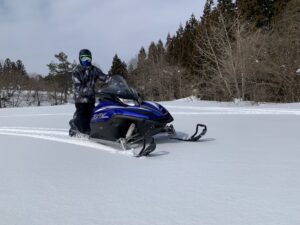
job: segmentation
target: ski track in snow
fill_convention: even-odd
[[[127,151],[117,150],[111,147],[98,143],[94,143],[90,141],[86,138],[77,139],[73,138],[70,138],[68,134],[68,130],[64,129],[54,128],[47,128],[25,127],[0,127],[0,135],[17,136],[32,138],[63,143],[67,144],[71,144],[95,149],[99,150],[103,150],[112,153],[116,153],[124,155],[132,156],[132,152],[131,151]]]
[[[16,118],[21,117],[19,118],[28,117],[37,117],[52,116],[69,116],[69,117],[73,115],[74,114],[68,113],[56,113],[50,114],[46,113],[48,114],[30,114],[14,115],[0,115],[0,118]]]

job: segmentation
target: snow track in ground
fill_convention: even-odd
[[[0,115],[0,118],[15,118],[22,117],[20,118],[27,117],[36,117],[51,116],[67,116],[71,117],[73,115],[69,113],[58,113],[50,114],[46,113],[48,114],[30,114],[14,115]]]
[[[50,141],[58,142],[67,144],[71,144],[79,146],[87,147],[95,149],[107,151],[111,153],[118,153],[120,154],[132,156],[132,152],[130,151],[122,151],[114,149],[114,148],[97,143],[94,143],[87,139],[83,138],[80,139],[70,138],[68,134],[68,130],[64,129],[48,128],[26,127],[0,127],[0,135],[4,135],[24,137],[40,139]]]
[[[176,115],[295,115],[299,116],[300,114],[300,109],[289,109],[267,108],[251,108],[229,107],[218,107],[186,106],[182,106],[164,105],[166,108],[170,110],[171,114]],[[171,110],[191,110],[189,111],[174,111],[174,112]]]

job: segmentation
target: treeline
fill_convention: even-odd
[[[35,74],[28,74],[22,61],[18,59],[16,62],[12,61],[8,58],[1,63],[0,64],[0,108],[9,107],[29,106],[34,105],[38,106],[43,105],[57,105],[66,103],[72,100],[72,84],[71,79],[72,71],[76,65],[76,63],[70,63],[66,54],[62,52],[54,56],[56,57],[56,62],[53,61],[47,65],[49,69],[49,74],[46,76]]]
[[[254,101],[283,102],[292,102],[300,100],[300,77],[295,74],[300,65],[300,0],[220,0],[216,1],[207,0],[202,17],[198,21],[193,14],[184,26],[180,26],[175,35],[168,35],[165,45],[161,41],[151,43],[147,51],[142,47],[138,55],[136,67],[129,65],[128,79],[145,97],[156,100],[165,100],[194,95],[207,100],[231,101],[235,99]]]

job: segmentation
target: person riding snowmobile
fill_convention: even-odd
[[[76,135],[78,131],[79,132],[85,134],[90,134],[90,122],[92,114],[95,104],[95,84],[98,79],[103,82],[107,81],[109,77],[108,75],[103,73],[100,69],[92,64],[92,56],[91,52],[87,49],[82,49],[79,53],[79,60],[80,64],[76,66],[73,72],[72,77],[74,97],[76,110],[74,114],[73,119],[69,121],[70,126],[69,135],[72,136]]]

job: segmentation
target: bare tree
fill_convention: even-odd
[[[196,46],[198,50],[198,55],[195,56],[196,63],[202,64],[200,73],[208,74],[212,75],[210,81],[212,83],[210,86],[217,92],[218,89],[226,95],[231,100],[235,98],[243,100],[245,99],[247,77],[249,76],[247,66],[252,63],[248,61],[254,60],[256,54],[259,54],[259,49],[252,48],[258,37],[258,33],[250,34],[248,27],[244,24],[242,24],[238,15],[232,19],[225,18],[221,11],[218,11],[218,21],[209,21],[203,26],[202,26],[196,42]]]

